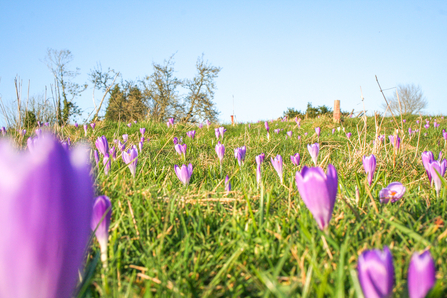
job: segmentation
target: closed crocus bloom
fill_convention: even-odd
[[[359,281],[362,288],[364,297],[367,298],[383,298],[392,297],[392,292],[394,284],[394,269],[392,257],[390,250],[385,245],[383,251],[378,249],[365,251],[359,256],[358,263],[358,271]]]
[[[90,125],[92,128],[94,130],[96,126],[96,123],[91,123]]]
[[[290,156],[291,160],[291,161],[294,165],[299,166],[300,160],[300,155],[301,154],[297,153],[294,155]]]
[[[435,160],[436,161],[432,161],[429,165],[430,169],[430,173],[432,177],[432,183],[434,183],[436,192],[438,196],[442,186],[442,182],[438,174],[442,177],[445,172],[445,166]]]
[[[436,275],[435,263],[429,251],[428,250],[420,254],[418,253],[414,253],[411,259],[408,271],[408,289],[410,298],[422,298],[426,297],[426,295],[435,284],[436,280],[435,273]]]
[[[111,167],[111,163],[109,155],[107,154],[108,155],[104,155],[103,159],[104,171],[105,175],[108,175]]]
[[[392,204],[402,198],[406,190],[406,188],[399,182],[391,182],[386,188],[382,189],[379,193],[380,202],[383,203],[388,203],[390,200]]]
[[[320,127],[316,127],[315,130],[316,133],[319,138],[321,132],[321,128]]]
[[[353,133],[348,132],[346,135],[346,136],[349,140],[350,138],[352,134]]]
[[[229,179],[229,177],[227,174],[225,181],[225,191],[230,192],[231,190],[231,183]]]
[[[25,135],[26,135],[27,130],[25,128],[23,131],[22,129],[22,134]]]
[[[264,124],[267,131],[268,133],[269,131],[269,126],[267,121],[266,120]]]
[[[178,144],[178,138],[176,137],[174,137],[173,140],[174,145]]]
[[[273,131],[277,134],[279,134],[280,130],[281,129],[276,129]]]
[[[198,129],[202,129],[203,127],[203,123],[199,123],[198,127],[200,128]]]
[[[78,129],[78,125],[79,126],[77,122],[76,121],[74,125],[76,129],[77,127]],[[40,127],[40,122],[39,125]]]
[[[224,157],[225,151],[225,147],[224,145],[220,143],[220,140],[216,146],[215,145],[215,150],[217,155],[220,162],[221,164]]]
[[[91,228],[95,233],[95,234],[100,246],[101,255],[101,259],[104,264],[107,260],[108,231],[110,224],[112,211],[111,208],[112,208],[110,200],[107,196],[100,196],[95,199],[93,207],[93,211],[91,224]]]
[[[140,132],[143,137],[146,131],[146,128],[140,128]]]
[[[238,161],[239,166],[242,166],[243,161],[244,163],[246,152],[246,146],[244,146],[234,149],[235,157]]]
[[[211,123],[208,119],[206,120],[205,121],[207,126],[209,127]]]
[[[130,128],[132,125],[132,123],[128,123],[127,126]]]
[[[215,135],[217,139],[220,137],[220,133],[219,128],[215,128]]]
[[[97,150],[94,150],[94,156],[96,164],[100,163],[99,162],[99,155]]]
[[[188,131],[187,134],[187,136],[191,138],[192,139],[194,139],[196,132],[195,130],[191,130],[193,131]]]
[[[447,142],[447,132],[444,131],[443,133],[443,137]]]
[[[7,135],[6,134],[6,128],[4,127],[2,127],[1,130],[3,136]]]
[[[172,125],[173,127],[174,123],[174,118],[169,118],[168,123],[169,121],[170,125]]]
[[[118,149],[119,147],[120,151],[124,151],[126,146],[126,143],[121,143],[121,141],[118,141]]]
[[[85,132],[85,136],[87,136],[88,126],[86,123],[85,125],[83,125],[84,130]]]
[[[17,152],[12,144],[5,140],[0,142],[0,224],[3,228],[0,238],[0,297],[29,298],[64,298],[72,297],[82,265],[90,234],[90,226],[93,202],[93,183],[89,174],[90,170],[88,148],[78,148],[68,151],[64,150],[58,140],[49,134],[37,141],[34,152],[25,151]]]
[[[275,158],[271,158],[271,162],[278,175],[280,178],[281,183],[283,183],[283,161],[281,155],[277,155]]]
[[[128,165],[129,169],[130,170],[133,177],[135,177],[137,164],[138,162],[138,151],[134,145],[133,147],[128,150],[127,152],[125,151],[122,152],[122,158],[124,162]]]
[[[363,156],[362,162],[363,160],[363,166],[367,175],[368,182],[371,187],[371,185],[373,180],[374,174],[376,167],[376,159],[374,155],[372,154],[369,156]]]
[[[144,143],[143,142],[139,142],[139,145],[138,143],[140,154],[143,150],[143,145]]]
[[[124,142],[126,143],[128,140],[128,134],[123,134],[122,137]]]
[[[326,175],[320,167],[310,168],[304,166],[301,172],[297,171],[295,177],[297,187],[301,197],[309,210],[310,210],[320,229],[323,230],[328,226],[331,219],[335,203],[338,186],[338,178],[336,169],[333,165],[329,164]]]
[[[416,124],[419,124],[421,122],[418,120],[416,120]]]
[[[332,129],[332,134],[336,133],[335,132],[335,128]]]
[[[394,147],[398,149],[400,148],[400,142],[401,140],[399,136],[394,136],[390,135],[389,138],[390,143],[394,146],[392,147]]]
[[[287,131],[287,135],[291,138],[293,134],[293,132],[291,131]]]
[[[96,147],[100,153],[104,156],[109,154],[109,150],[107,138],[104,136],[102,136],[98,138],[95,143]]]
[[[30,152],[33,152],[35,147],[35,145],[38,141],[39,140],[36,136],[36,138],[29,137],[27,140],[27,147]]]
[[[319,144],[317,143],[313,143],[315,144],[308,144],[307,146],[309,153],[310,154],[313,161],[316,166],[317,164],[318,157],[319,151]]]
[[[425,151],[421,153],[422,161],[422,162],[425,169],[430,182],[432,181],[431,171],[430,170],[430,166],[429,166],[432,161],[434,161],[434,154],[430,151]]]
[[[192,175],[193,169],[191,162],[188,166],[182,165],[182,167],[180,167],[176,165],[174,166],[175,172],[180,181],[185,185],[189,184],[190,179]]]
[[[116,149],[115,147],[111,147],[109,151],[109,154],[113,156],[112,157],[115,161],[116,159]]]
[[[220,136],[223,140],[224,134],[227,130],[223,127],[219,127],[219,130]]]
[[[255,158],[257,165],[261,165],[262,163],[265,159],[265,155],[266,154],[262,153],[261,154],[255,157]]]

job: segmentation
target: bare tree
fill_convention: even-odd
[[[56,85],[55,88],[55,100],[57,111],[57,119],[60,125],[67,122],[70,116],[77,114],[80,115],[80,110],[75,104],[74,99],[86,90],[88,84],[80,85],[71,81],[73,79],[79,74],[79,68],[77,68],[73,71],[68,69],[68,64],[74,59],[72,54],[68,49],[60,50],[48,49],[44,61],[47,66],[54,75]],[[64,107],[60,107],[62,103]]]
[[[167,118],[175,116],[180,109],[178,92],[176,90],[182,83],[174,74],[174,67],[173,55],[167,60],[165,60],[163,64],[159,64],[153,63],[154,74],[148,76],[141,82],[143,86],[143,94],[149,101],[148,105],[149,110],[148,111],[149,116],[155,121],[166,121]]]
[[[390,107],[393,113],[398,114],[414,114],[419,112],[425,108],[428,104],[419,85],[409,84],[406,85],[400,84],[397,88],[396,92],[388,99]],[[388,105],[384,104],[382,106],[385,110]]]
[[[181,121],[188,122],[193,122],[206,119],[213,121],[217,120],[217,116],[219,113],[215,108],[213,101],[214,95],[214,90],[216,89],[215,80],[222,68],[213,66],[203,59],[203,55],[196,61],[197,75],[192,79],[186,79],[184,82],[183,87],[187,89],[188,93],[184,102],[184,112],[185,114]]]

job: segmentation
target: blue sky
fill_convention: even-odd
[[[136,80],[152,73],[152,62],[160,63],[175,53],[175,69],[178,78],[191,78],[195,72],[195,62],[201,54],[213,65],[223,67],[216,81],[215,101],[221,121],[228,122],[232,113],[232,95],[235,99],[235,113],[239,121],[250,121],[277,118],[289,107],[304,111],[307,104],[332,106],[335,99],[340,99],[342,110],[361,110],[360,87],[362,87],[366,108],[369,112],[380,111],[383,100],[373,76],[377,75],[384,89],[407,83],[420,84],[429,103],[425,113],[447,115],[447,1],[56,1],[3,1],[0,5],[0,93],[4,102],[15,100],[14,77],[19,74],[26,87],[30,79],[30,95],[42,94],[45,87],[52,83],[52,75],[43,62],[47,49],[69,49],[75,58],[70,64],[71,68],[80,67],[81,75],[74,80],[79,83],[87,82],[87,73],[99,63],[106,69],[110,67],[121,72],[125,80]],[[93,109],[91,85],[76,102],[87,113]],[[98,101],[102,94],[96,90],[95,96]]]

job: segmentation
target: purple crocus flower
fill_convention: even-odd
[[[109,150],[109,154],[113,156],[112,157],[115,161],[117,157],[116,156],[116,149],[115,147],[111,147]]]
[[[94,158],[97,165],[99,162],[99,155],[97,150],[94,150]]]
[[[144,143],[143,142],[139,142],[138,146],[139,148],[140,154],[143,150],[143,145]]]
[[[74,124],[75,128],[76,128],[80,127],[79,126],[77,122],[75,122],[75,126]],[[40,126],[40,125],[39,124],[39,126]]]
[[[268,133],[269,131],[269,125],[267,121],[266,120],[264,124],[267,131]]]
[[[3,228],[0,243],[0,274],[1,278],[0,297],[44,297],[49,298],[72,297],[84,259],[84,253],[89,240],[93,198],[93,183],[89,174],[91,169],[88,160],[88,149],[83,147],[68,151],[64,150],[58,140],[50,134],[38,141],[33,152],[25,151],[17,152],[9,141],[0,141],[0,165],[2,177],[0,181],[0,224]]]
[[[195,130],[191,130],[193,131],[189,131],[186,133],[188,137],[191,137],[189,138],[194,139],[196,132]]]
[[[208,119],[206,120],[205,121],[207,126],[209,127],[211,123]]]
[[[137,124],[137,120],[134,120],[134,124]]]
[[[125,144],[128,140],[128,134],[123,134],[122,137]]]
[[[124,151],[126,146],[126,143],[120,143],[122,142],[118,140],[118,149],[119,147],[120,151]]]
[[[132,123],[128,123],[127,126],[130,128],[132,125]]]
[[[184,157],[186,156],[186,152],[187,146],[186,144],[180,145],[182,144],[177,144],[174,146],[176,151],[179,155],[183,155]]]
[[[145,139],[146,138],[142,137],[140,138],[140,142],[144,143]],[[149,140],[149,139],[148,138],[148,140]]]
[[[436,283],[436,272],[435,263],[431,255],[429,250],[428,250],[420,254],[416,252],[413,255],[411,259],[408,271],[408,289],[410,298],[424,298],[431,289]]]
[[[290,137],[291,138],[293,134],[293,132],[291,131],[287,131],[287,133],[286,133],[288,137]]]
[[[239,166],[242,166],[242,164],[245,160],[246,150],[246,146],[244,146],[234,149],[235,157],[237,159]]]
[[[367,175],[368,182],[371,187],[371,185],[373,180],[374,174],[376,167],[376,159],[374,155],[372,154],[369,156],[364,155],[362,160],[363,162],[363,166]]]
[[[112,211],[112,207],[110,199],[106,196],[100,196],[95,199],[93,207],[93,211],[91,224],[91,228],[95,233],[100,247],[101,255],[101,261],[105,264],[107,260],[108,231],[110,224]]]
[[[107,138],[103,135],[97,139],[95,143],[96,147],[100,153],[104,156],[109,154],[109,150]]]
[[[321,132],[321,128],[320,127],[316,127],[315,130],[316,133],[319,138]]]
[[[383,143],[385,139],[385,135],[380,135],[376,138],[382,143]]]
[[[383,189],[379,192],[380,202],[383,203],[388,203],[390,200],[392,204],[402,198],[406,190],[406,188],[399,182],[391,182],[387,187]]]
[[[225,190],[227,193],[231,191],[231,183],[229,179],[229,178],[228,174],[225,179]]]
[[[22,129],[22,134],[25,135],[26,135],[27,130],[25,128],[23,131]]]
[[[87,136],[88,126],[89,125],[85,124],[83,126],[85,132],[85,136]]]
[[[168,122],[169,122],[172,127],[174,124],[174,118],[169,118]]]
[[[223,127],[219,127],[219,130],[220,136],[223,140],[224,134],[227,130]]]
[[[94,130],[96,126],[96,123],[91,123],[90,125],[92,128]]]
[[[281,183],[283,183],[283,161],[281,155],[277,155],[275,158],[271,157],[271,162],[278,175],[280,178]]]
[[[411,128],[411,126],[408,130],[409,135],[411,136],[413,132]]]
[[[216,146],[215,145],[215,150],[218,157],[220,163],[222,163],[222,161],[224,157],[225,151],[225,147],[224,145],[220,143],[220,140]]]
[[[301,140],[301,136],[299,134],[297,138],[299,140]]]
[[[365,298],[381,298],[392,297],[392,292],[394,284],[394,267],[391,253],[388,247],[385,246],[383,251],[378,249],[364,251],[360,256],[358,260],[358,271],[359,281]]]
[[[421,122],[418,120],[416,120],[416,124],[419,124]]]
[[[442,182],[438,174],[442,177],[445,173],[446,169],[445,165],[447,162],[441,162],[441,163],[435,160],[431,162],[430,162],[429,166],[430,170],[430,173],[432,177],[432,183],[434,183],[436,192],[438,197],[442,186]]]
[[[174,137],[173,140],[174,145],[178,144],[178,138],[176,137]]]
[[[335,132],[335,128],[332,129],[332,134],[336,133]]]
[[[131,173],[133,177],[135,177],[137,164],[138,162],[138,151],[136,147],[134,146],[127,151],[128,152],[124,151],[122,153],[122,157],[123,161],[127,164]]]
[[[279,134],[280,130],[281,129],[276,129],[273,131],[277,134]]]
[[[300,155],[301,154],[297,153],[294,155],[290,156],[291,160],[291,161],[294,165],[299,166],[300,160]]]
[[[48,127],[49,126],[49,122],[47,122],[45,123],[43,124]]]
[[[6,134],[6,128],[4,127],[2,127],[1,130],[3,136],[7,135]]]
[[[27,147],[30,152],[34,152],[34,150],[35,146],[38,141],[38,139],[36,136],[35,138],[29,137],[27,140]]]
[[[307,146],[309,153],[310,154],[313,161],[316,166],[317,164],[318,157],[319,151],[319,144],[317,143],[313,143],[315,144],[308,144]]]
[[[390,142],[393,146],[394,147],[398,149],[400,148],[400,142],[401,140],[399,136],[396,136],[396,139],[393,135],[389,135],[389,140]]]
[[[40,121],[37,121],[37,122],[38,127],[42,127],[40,126],[42,125]]]
[[[39,137],[42,135],[42,130],[39,128],[35,130],[35,132],[38,138]]]
[[[445,130],[443,133],[443,137],[446,142],[447,140],[447,133]],[[6,134],[6,131],[5,132]]]
[[[423,151],[421,155],[423,165],[426,171],[426,173],[431,184],[432,179],[430,167],[430,164],[433,160],[434,162],[434,154],[430,151]]]
[[[336,168],[329,163],[327,173],[326,175],[321,167],[309,168],[305,165],[301,172],[297,171],[295,177],[296,185],[301,197],[309,210],[310,210],[320,229],[323,230],[328,226],[331,219],[335,203],[338,185],[338,178]]]
[[[220,132],[218,128],[215,128],[215,135],[218,140],[220,136]]]
[[[143,137],[146,131],[146,128],[142,127],[144,128],[140,128],[140,132]]]
[[[406,123],[406,119],[403,119],[403,123]]]
[[[265,159],[265,155],[266,154],[262,153],[261,154],[255,157],[255,158],[257,165],[261,165]]]
[[[185,185],[189,184],[190,179],[192,175],[193,169],[191,162],[188,166],[182,165],[181,169],[180,167],[176,165],[174,166],[175,172],[180,181]]]
[[[203,124],[201,123],[198,124],[199,129],[202,129],[203,128]]]
[[[256,163],[257,163],[256,176],[257,184],[259,185],[261,181],[262,176],[261,175],[261,165],[263,162],[265,158],[265,154],[263,153],[262,153],[261,154],[255,157]]]
[[[353,133],[350,132],[346,133],[346,136],[349,140],[350,138],[352,134]]]
[[[307,136],[309,134],[306,132],[305,131],[304,136]]]
[[[105,175],[108,175],[111,167],[111,163],[109,155],[107,154],[108,155],[104,155],[103,159],[104,171]]]

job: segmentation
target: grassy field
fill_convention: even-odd
[[[436,157],[441,150],[447,156],[442,130],[447,127],[447,121],[438,117],[439,129],[432,128],[435,117],[407,117],[405,123],[400,119],[368,117],[367,125],[359,118],[345,119],[340,130],[331,131],[341,125],[332,123],[330,118],[323,117],[310,120],[302,120],[300,129],[294,121],[269,121],[271,137],[267,138],[264,122],[224,126],[227,130],[221,143],[227,147],[221,168],[215,150],[216,140],[213,124],[209,128],[182,124],[169,128],[164,124],[141,122],[129,127],[125,124],[101,122],[85,137],[82,128],[66,127],[59,133],[65,138],[69,136],[74,143],[87,139],[93,145],[98,136],[105,135],[111,147],[124,133],[129,135],[128,145],[138,144],[141,135],[138,128],[146,127],[144,148],[139,157],[135,179],[121,159],[119,149],[117,161],[113,161],[109,175],[105,175],[102,162],[95,169],[97,194],[110,196],[113,207],[108,250],[108,266],[102,267],[98,243],[93,241],[78,297],[363,297],[356,270],[358,257],[365,249],[389,247],[392,253],[395,270],[394,297],[407,297],[407,275],[410,258],[414,252],[429,249],[436,263],[438,286],[445,293],[438,293],[438,297],[446,297],[447,277],[447,230],[446,223],[447,197],[445,184],[438,198],[429,182],[421,160],[421,151],[432,150]],[[338,173],[339,187],[332,219],[326,232],[321,231],[300,197],[295,182],[295,173],[305,165],[314,166],[306,145],[320,142],[318,165],[326,171],[328,164],[334,165]],[[407,189],[404,198],[393,204],[380,204],[378,192],[392,181],[400,181]],[[372,186],[367,185],[361,157],[371,154],[377,157],[377,168]],[[190,164],[194,167],[190,185],[184,186],[174,173],[174,165]],[[269,159],[280,154],[284,161],[284,184],[281,183]],[[262,166],[262,184],[257,186],[255,156],[265,153],[266,159]],[[174,151],[173,137],[182,137],[187,149],[185,160]],[[246,162],[240,168],[234,156],[234,148],[247,146]],[[387,137],[395,133],[396,127],[400,129],[401,148],[395,151]],[[290,155],[300,152],[301,160],[299,168],[290,162]],[[386,135],[385,142],[372,145],[377,133]],[[232,189],[229,193],[224,190],[226,174],[230,177]],[[197,130],[195,139],[187,138],[186,131]],[[321,127],[321,137],[316,136],[314,127]],[[409,136],[408,127],[421,132]],[[424,129],[425,119],[430,119],[430,129]],[[293,131],[292,138],[286,138],[286,131]],[[345,136],[347,132],[353,133],[350,139]],[[273,129],[282,129],[277,135]]]

